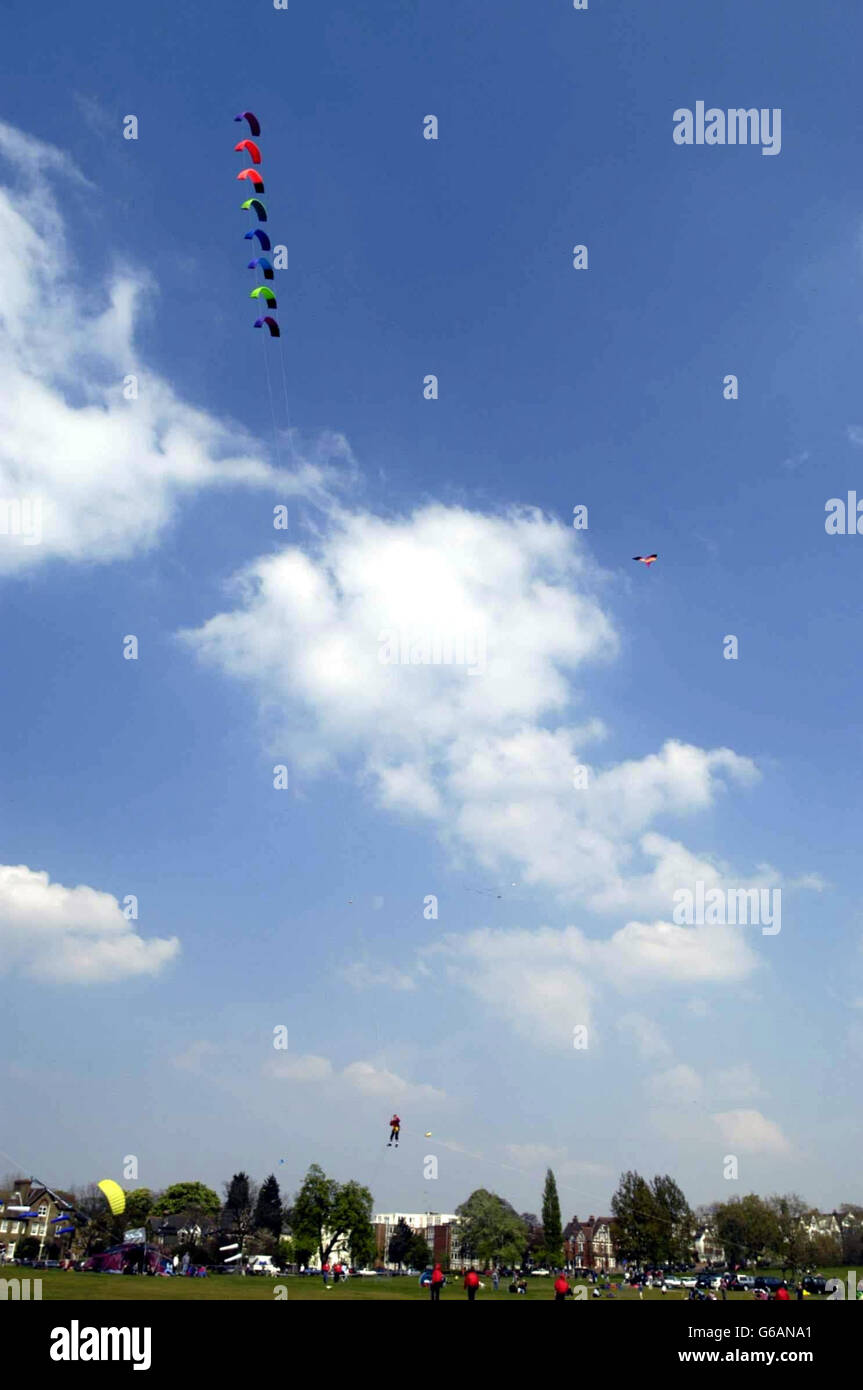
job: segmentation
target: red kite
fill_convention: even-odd
[[[250,180],[253,184],[257,192],[262,193],[265,191],[262,177],[254,168],[248,167],[236,175],[238,180]]]
[[[246,139],[235,145],[235,152],[247,151],[254,165],[259,165],[261,162],[261,156],[259,147],[252,140]]]
[[[638,556],[632,558],[635,560],[643,563],[648,567],[658,559],[658,555],[656,553],[646,556]]]

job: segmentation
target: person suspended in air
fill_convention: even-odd
[[[387,1146],[391,1146],[394,1144],[398,1147],[400,1128],[400,1118],[395,1112],[390,1121],[391,1131],[390,1138]]]

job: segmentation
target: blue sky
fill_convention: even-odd
[[[0,535],[4,669],[0,931],[4,959],[2,1150],[50,1181],[89,1182],[137,1155],[141,1184],[197,1177],[218,1185],[240,1167],[295,1187],[310,1161],[370,1183],[379,1210],[449,1209],[481,1185],[535,1210],[546,1165],[557,1171],[566,1216],[606,1210],[620,1170],[675,1173],[693,1204],[753,1191],[795,1190],[819,1206],[860,1199],[854,1153],[863,1040],[863,930],[856,892],[859,828],[858,537],[825,534],[825,504],[860,481],[861,237],[855,51],[862,20],[850,4],[609,5],[436,3],[209,5],[203,15],[154,0],[131,12],[92,2],[50,17],[13,2],[0,113],[0,496],[43,499],[42,543]],[[272,239],[289,247],[289,270],[276,272],[281,344],[254,332],[234,112],[257,112]],[[719,886],[782,889],[782,929],[672,927],[672,892],[701,878]],[[672,113],[696,104],[782,109],[782,152],[674,144]],[[382,667],[375,634],[394,625],[488,633],[487,670]],[[405,1121],[399,1156],[384,1147],[392,1107]],[[575,763],[590,765],[589,789],[572,789]],[[140,376],[139,400],[121,398],[128,372]],[[739,660],[722,659],[724,635],[739,636]],[[722,399],[725,374],[739,377],[739,400]],[[123,660],[124,635],[139,637],[139,660]],[[590,269],[572,269],[572,246],[584,243]],[[277,503],[289,506],[288,531],[272,529]],[[439,377],[439,400],[423,399],[426,374]],[[288,1052],[273,1051],[275,1026],[288,1027]],[[138,920],[121,917],[126,894],[138,896]],[[590,509],[586,532],[570,525],[579,503]],[[273,790],[273,766],[284,763],[290,787]],[[126,115],[138,116],[139,139],[122,139]],[[650,571],[630,558],[657,550]]]

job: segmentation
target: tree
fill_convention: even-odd
[[[651,1261],[660,1244],[660,1218],[662,1214],[648,1182],[636,1171],[629,1171],[621,1175],[619,1186],[612,1199],[611,1206],[617,1229],[617,1252],[622,1259],[635,1262],[641,1266]]]
[[[812,1242],[802,1220],[807,1210],[807,1206],[798,1195],[793,1194],[775,1195],[768,1199],[767,1206],[774,1213],[776,1233],[773,1243],[779,1265],[783,1273],[789,1268],[793,1274],[806,1268],[812,1263]]]
[[[360,1268],[369,1267],[375,1259],[377,1249],[374,1229],[370,1221],[358,1223],[351,1232],[349,1247],[352,1267]]]
[[[281,1235],[283,1222],[280,1192],[278,1183],[275,1176],[271,1174],[262,1185],[259,1193],[254,1216],[254,1226],[257,1231],[266,1231],[277,1238]]]
[[[656,1245],[653,1256],[655,1264],[676,1264],[685,1262],[689,1257],[695,1233],[695,1218],[677,1182],[668,1175],[655,1176],[651,1189],[656,1213]]]
[[[837,1209],[837,1215],[840,1219],[841,1263],[848,1264],[858,1264],[863,1261],[863,1207],[849,1203],[842,1203]]]
[[[82,1254],[98,1253],[121,1241],[125,1219],[123,1215],[115,1217],[108,1206],[103,1193],[95,1184],[89,1184],[81,1189],[72,1189],[69,1194],[74,1208],[89,1219],[85,1225],[79,1226],[76,1242]]]
[[[768,1249],[774,1248],[778,1240],[778,1228],[775,1214],[759,1196],[753,1193],[741,1197],[735,1197],[717,1206],[714,1219],[716,1234],[725,1251],[726,1262],[734,1266],[754,1263],[763,1257]]]
[[[400,1218],[390,1238],[388,1249],[388,1259],[390,1263],[395,1263],[400,1270],[402,1265],[409,1263],[409,1252],[414,1237],[414,1233],[402,1217]]]
[[[810,1238],[809,1247],[809,1265],[819,1268],[836,1266],[843,1263],[843,1240],[838,1236],[827,1234],[816,1234]]]
[[[612,1211],[616,1219],[615,1232],[616,1247],[620,1256],[641,1266],[648,1264],[672,1264],[685,1262],[689,1257],[695,1230],[695,1218],[678,1183],[668,1175],[656,1175],[651,1185],[635,1171],[622,1174],[618,1189],[612,1200]]]
[[[171,1186],[158,1196],[153,1204],[152,1215],[193,1215],[199,1218],[218,1216],[221,1209],[221,1202],[217,1193],[200,1182],[181,1182]]]
[[[538,1216],[532,1213],[522,1212],[519,1217],[525,1228],[525,1238],[524,1245],[519,1261],[521,1265],[526,1267],[541,1263],[543,1256],[543,1233],[542,1224]]]
[[[144,1225],[153,1209],[154,1201],[152,1192],[147,1188],[140,1188],[127,1193],[124,1220],[126,1227],[140,1227]]]
[[[545,1256],[552,1268],[560,1268],[563,1263],[563,1239],[560,1204],[553,1170],[549,1168],[546,1175],[542,1205],[543,1245]]]
[[[351,1248],[367,1243],[372,1234],[371,1217],[373,1199],[369,1190],[352,1180],[342,1184],[327,1177],[318,1164],[312,1164],[294,1201],[291,1216],[296,1245],[319,1251],[322,1263],[326,1261],[339,1240],[346,1237]]]
[[[461,1218],[460,1240],[461,1250],[467,1257],[480,1260],[483,1264],[498,1263],[514,1264],[520,1260],[528,1236],[527,1227],[510,1204],[500,1197],[483,1189],[477,1189],[456,1211]]]
[[[418,1232],[414,1232],[408,1251],[406,1261],[409,1267],[422,1271],[430,1264],[431,1252],[427,1238]]]
[[[225,1194],[224,1214],[229,1224],[229,1229],[240,1236],[241,1240],[251,1232],[254,1227],[254,1220],[256,1201],[256,1190],[249,1177],[244,1171],[234,1175],[229,1183],[224,1184]]]

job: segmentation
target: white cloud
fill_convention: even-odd
[[[399,1101],[406,1099],[429,1101],[440,1101],[446,1098],[444,1092],[428,1085],[413,1083],[402,1078],[388,1070],[376,1067],[366,1061],[358,1061],[347,1066],[342,1073],[343,1078],[355,1088],[367,1094],[378,1096],[386,1096]]]
[[[203,1074],[203,1064],[205,1059],[220,1054],[221,1048],[217,1045],[204,1039],[191,1042],[185,1050],[173,1058],[173,1065],[178,1069],[197,1075]]]
[[[752,1066],[748,1061],[734,1066],[717,1071],[714,1078],[715,1084],[720,1091],[727,1093],[729,1097],[739,1101],[753,1098],[763,1094],[763,1088]]]
[[[328,1058],[315,1055],[290,1056],[283,1055],[266,1061],[263,1068],[265,1074],[277,1079],[295,1082],[312,1082],[346,1086],[367,1095],[387,1097],[389,1101],[402,1103],[407,1100],[429,1103],[446,1100],[445,1092],[426,1084],[412,1082],[386,1069],[363,1060],[350,1063],[339,1072]]]
[[[662,1060],[670,1058],[672,1054],[672,1048],[659,1026],[648,1017],[635,1013],[629,1013],[617,1018],[617,1028],[635,1048],[643,1060]]]
[[[104,983],[141,975],[155,976],[180,953],[178,938],[165,939],[140,937],[113,895],[82,885],[71,888],[50,881],[48,873],[21,866],[0,866],[0,969],[15,970],[29,978],[74,984]]]
[[[743,979],[757,967],[757,959],[748,941],[745,928],[704,926],[686,927],[660,921],[652,924],[630,922],[596,950],[607,977],[621,990],[642,989],[650,986],[716,982],[731,982]]]
[[[318,494],[327,472],[313,460],[299,460],[295,473],[277,472],[262,460],[260,446],[245,431],[183,401],[171,385],[143,362],[134,342],[142,301],[154,291],[149,278],[139,271],[117,268],[104,283],[76,286],[74,257],[66,243],[64,224],[47,179],[61,176],[84,188],[88,184],[65,154],[0,122],[0,155],[13,162],[19,186],[0,188],[0,499],[4,511],[0,540],[0,572],[31,568],[53,557],[71,561],[111,561],[152,547],[172,521],[179,502],[202,488],[278,485],[279,501],[295,493]],[[138,399],[124,398],[124,379],[131,374],[137,378]],[[38,523],[21,506],[32,506],[36,498],[42,513]]]
[[[650,924],[631,922],[607,939],[588,938],[579,928],[523,930],[478,930],[459,937],[450,934],[422,952],[426,961],[442,960],[450,979],[477,997],[496,1014],[509,1019],[535,1041],[559,1050],[573,1046],[573,1029],[580,1024],[590,1027],[600,989],[628,993],[699,983],[727,983],[742,980],[756,968],[757,960],[741,927],[684,927],[661,922]]]
[[[236,580],[237,605],[182,636],[202,660],[252,685],[262,709],[282,711],[271,745],[286,753],[300,776],[341,768],[359,777],[382,807],[430,821],[455,853],[471,852],[485,869],[519,864],[523,881],[607,912],[671,913],[673,890],[695,877],[721,882],[720,869],[651,829],[655,819],[696,814],[712,806],[728,783],[746,786],[759,776],[753,762],[726,748],[706,750],[671,739],[643,759],[591,769],[587,790],[574,787],[573,770],[606,734],[601,720],[562,721],[575,697],[571,677],[615,654],[619,640],[598,599],[600,576],[566,528],[532,508],[492,516],[432,503],[400,519],[331,511],[329,528],[309,553],[293,548],[254,561]],[[382,633],[484,634],[486,662],[471,675],[464,665],[399,665],[380,662]]]
[[[510,1020],[535,1041],[557,1049],[573,1048],[573,1028],[590,1024],[595,990],[587,975],[590,958],[590,944],[576,927],[558,931],[546,927],[535,931],[476,931],[461,937],[449,936],[426,951],[427,958],[443,957],[449,978],[477,997],[495,1014]]]
[[[400,991],[410,991],[416,989],[416,982],[412,976],[393,967],[383,966],[373,968],[362,962],[356,962],[347,966],[342,973],[347,982],[357,989],[364,989],[378,987],[385,987]]]
[[[323,1057],[309,1054],[295,1056],[286,1055],[269,1060],[265,1067],[266,1073],[278,1079],[302,1082],[319,1082],[331,1079],[335,1073],[330,1061]]]
[[[790,1145],[778,1125],[753,1108],[717,1113],[712,1116],[723,1143],[732,1151],[780,1155],[789,1153]]]
[[[668,1106],[683,1105],[692,1105],[700,1100],[704,1091],[704,1083],[696,1071],[688,1064],[678,1064],[653,1076],[648,1083],[648,1091],[651,1101],[655,1104]]]
[[[790,880],[789,886],[817,892],[822,892],[826,890],[829,885],[825,879],[820,875],[816,873],[808,873],[799,877]]]

